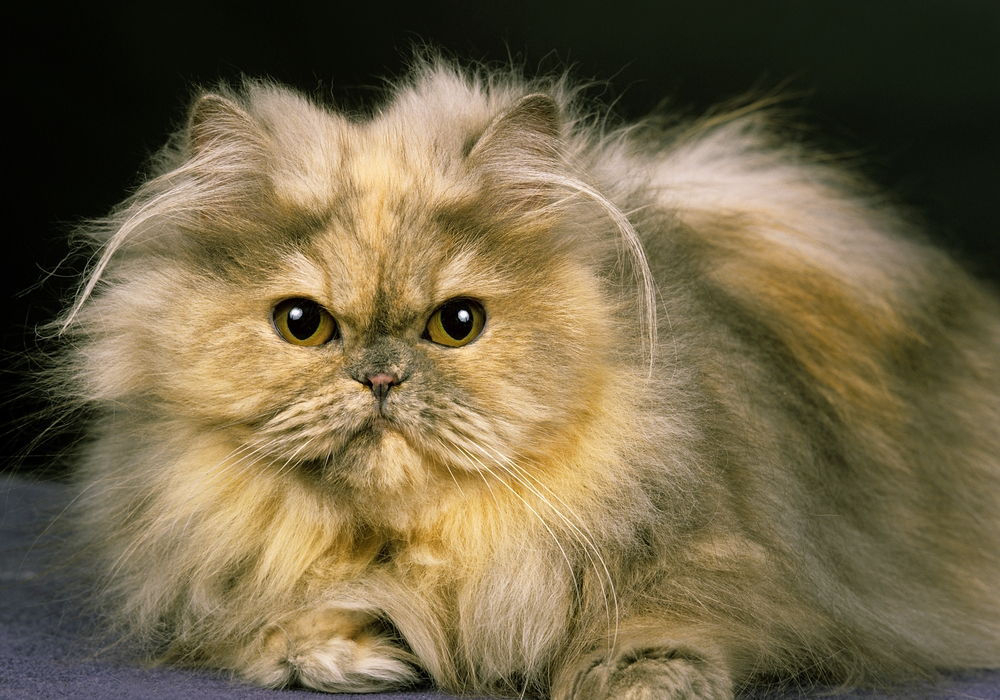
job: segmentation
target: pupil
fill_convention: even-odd
[[[317,330],[320,324],[321,317],[318,308],[314,305],[297,305],[290,309],[288,313],[288,329],[298,340],[305,340],[310,338]]]
[[[471,311],[462,303],[448,304],[442,311],[441,316],[442,327],[449,336],[456,340],[461,340],[467,337],[473,331],[473,319]]]

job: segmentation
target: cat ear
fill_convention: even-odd
[[[481,176],[496,210],[519,216],[534,216],[544,211],[553,198],[555,175],[559,170],[561,146],[560,135],[561,120],[559,107],[551,97],[543,94],[531,94],[522,98],[494,120],[470,150],[467,162],[471,170]]]
[[[255,206],[263,206],[271,189],[271,182],[261,175],[266,172],[269,154],[268,136],[260,122],[236,100],[224,95],[208,93],[198,98],[191,108],[188,121],[184,148],[186,159],[185,170],[196,177],[196,193],[187,197],[190,208],[197,211],[197,220],[193,226],[203,235],[209,224],[221,226],[221,230],[231,231],[236,222],[261,213],[252,214]]]
[[[217,149],[234,149],[257,151],[262,143],[262,135],[258,126],[250,115],[235,102],[218,94],[208,93],[200,97],[191,108],[187,129],[189,156],[196,157]]]
[[[493,121],[472,148],[468,157],[471,164],[484,167],[513,165],[519,162],[544,160],[553,162],[559,156],[560,110],[555,101],[546,94],[532,94],[524,97]]]

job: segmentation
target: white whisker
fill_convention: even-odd
[[[617,595],[611,575],[606,562],[584,522],[566,502],[525,469],[509,458],[499,454],[493,455],[484,447],[477,445],[494,463],[500,466],[548,507],[570,530],[573,535],[583,547],[584,552],[594,569],[605,600],[609,629],[613,628],[612,641],[610,646],[612,652],[616,644],[619,621],[619,611]],[[579,525],[574,523],[527,479],[530,479],[548,492],[559,504],[573,515]],[[612,626],[611,608],[604,582],[606,579],[614,604],[614,622]]]
[[[538,520],[549,533],[553,541],[559,549],[567,565],[574,587],[578,601],[582,601],[581,595],[573,566],[563,546],[558,537],[546,521],[531,505],[528,501],[504,480],[498,477],[494,471],[487,465],[474,455],[465,451],[460,447],[456,448],[460,450],[471,460],[475,462],[481,469],[492,476],[500,483],[507,487]]]

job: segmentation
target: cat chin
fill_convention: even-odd
[[[366,493],[376,496],[389,492],[394,492],[425,481],[425,469],[420,456],[412,447],[403,435],[386,421],[379,420],[352,438],[325,468],[327,478],[341,483],[356,492]]]

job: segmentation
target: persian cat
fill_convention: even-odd
[[[97,572],[97,589],[116,633],[156,660],[222,669],[265,686],[301,685],[324,691],[373,691],[430,681],[451,692],[532,694],[555,699],[726,698],[760,677],[879,684],[940,670],[1000,666],[1000,303],[995,295],[914,234],[903,217],[854,176],[779,134],[766,110],[743,108],[698,119],[615,128],[563,78],[535,80],[423,58],[372,114],[343,114],[270,82],[253,82],[200,95],[142,186],[111,215],[88,229],[94,262],[59,324],[65,351],[52,377],[67,408],[87,408],[90,422],[78,469],[77,543]]]

